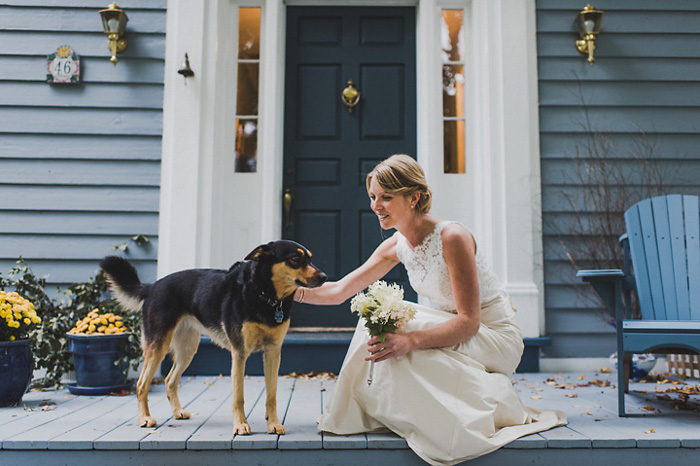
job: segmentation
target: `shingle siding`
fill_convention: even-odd
[[[127,27],[128,47],[115,68],[111,62],[98,11],[110,2],[93,0],[4,2],[0,7],[0,140],[0,271],[4,276],[19,256],[24,257],[39,276],[47,275],[50,286],[61,286],[90,278],[97,271],[99,259],[136,234],[146,234],[152,242],[145,248],[130,246],[129,254],[136,262],[144,281],[152,281],[156,274],[166,12],[167,1],[159,0],[118,2],[130,18]],[[81,83],[76,86],[46,83],[46,57],[62,45],[71,46],[81,59]]]
[[[605,11],[601,33],[596,42],[595,65],[591,67],[575,48],[576,33],[573,19],[586,3],[570,0],[537,0],[537,35],[545,272],[546,330],[554,344],[544,352],[549,357],[605,357],[615,350],[614,331],[597,301],[576,278],[572,259],[581,269],[589,265],[586,255],[576,244],[580,244],[579,232],[570,230],[577,218],[582,218],[584,227],[592,219],[591,208],[584,200],[584,190],[588,188],[575,160],[577,152],[590,142],[588,131],[599,132],[610,146],[609,161],[624,172],[630,185],[643,185],[645,180],[638,172],[642,160],[654,160],[663,173],[661,191],[700,194],[700,1],[678,0],[668,2],[604,0],[593,2],[594,7]],[[636,186],[640,192],[645,192],[644,186]]]

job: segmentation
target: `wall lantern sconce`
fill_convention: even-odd
[[[109,49],[112,53],[111,61],[115,67],[118,61],[116,54],[124,51],[127,46],[127,41],[125,37],[125,29],[128,18],[124,11],[117,6],[116,3],[112,3],[108,8],[99,11],[102,20],[104,32],[108,37]]]
[[[589,4],[579,13],[575,21],[580,39],[576,41],[576,46],[580,53],[589,55],[587,61],[592,66],[594,63],[595,38],[600,32],[601,25],[604,12],[596,9]]]

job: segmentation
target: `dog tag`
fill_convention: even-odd
[[[281,309],[277,309],[274,316],[276,322],[281,324],[284,318],[284,314],[282,310]]]

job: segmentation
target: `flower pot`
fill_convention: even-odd
[[[0,382],[0,407],[11,406],[19,404],[30,383],[33,372],[33,355],[31,349],[31,341],[27,339],[20,340],[0,342]]]
[[[77,387],[97,387],[107,389],[122,386],[126,383],[127,375],[127,364],[123,363],[117,364],[117,361],[124,357],[129,334],[103,335],[90,335],[68,334],[69,342],[69,351],[73,354]]]

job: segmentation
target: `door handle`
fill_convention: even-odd
[[[355,88],[352,80],[348,80],[348,86],[341,92],[341,99],[343,103],[347,106],[349,113],[352,113],[353,108],[357,105],[360,99],[360,92]]]
[[[283,219],[284,227],[286,228],[290,227],[291,223],[291,208],[293,199],[292,190],[291,188],[285,188],[283,194],[283,207],[284,215]]]

